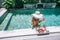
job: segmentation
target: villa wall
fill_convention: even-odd
[[[44,3],[43,6],[43,8],[55,8],[56,7],[56,3]]]
[[[27,8],[28,9],[32,9],[36,8],[36,4],[24,4],[24,9]]]
[[[24,10],[25,8],[29,9],[40,8],[55,8],[56,7],[56,3],[38,3],[36,4],[24,4]]]

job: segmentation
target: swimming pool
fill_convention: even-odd
[[[21,9],[11,10],[9,11],[6,21],[9,17],[8,23],[7,21],[7,25],[2,29],[7,30],[11,30],[20,29],[31,28],[33,26],[31,25],[32,15],[31,14],[35,12],[37,10],[38,10],[43,14],[45,19],[40,25],[51,26],[60,26],[60,8],[58,9],[59,8],[55,9],[28,9],[30,10],[26,9]],[[9,18],[10,14],[12,16]],[[4,23],[3,25],[5,25]]]

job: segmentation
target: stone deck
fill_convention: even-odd
[[[10,37],[19,36],[27,36],[39,34],[35,29],[28,28],[30,29],[26,29],[14,30],[10,30],[4,31],[0,31],[0,38]],[[52,27],[47,27],[47,31],[48,29],[50,33],[60,33],[60,27],[59,26],[55,27],[54,26]]]

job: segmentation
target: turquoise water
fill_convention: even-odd
[[[18,10],[13,10],[9,11],[8,15],[10,12],[12,15],[9,21],[8,22],[7,26],[6,26],[5,30],[11,30],[20,29],[31,28],[33,26],[31,25],[32,15],[31,14],[35,12],[37,10],[39,10],[44,16],[45,20],[43,22],[42,21],[40,25],[43,26],[41,25],[50,26],[60,26],[60,9],[40,9],[30,10],[24,9],[26,10],[22,9],[23,10],[19,9],[21,10],[16,9]]]

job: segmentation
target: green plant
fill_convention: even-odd
[[[14,8],[15,7],[15,3],[14,0],[4,0],[3,4],[2,2],[3,6],[3,7],[8,8]]]
[[[15,0],[15,8],[23,8],[23,4],[24,4],[22,0]]]
[[[57,3],[60,3],[60,0],[58,0]]]
[[[40,0],[44,3],[56,3],[57,0]]]

